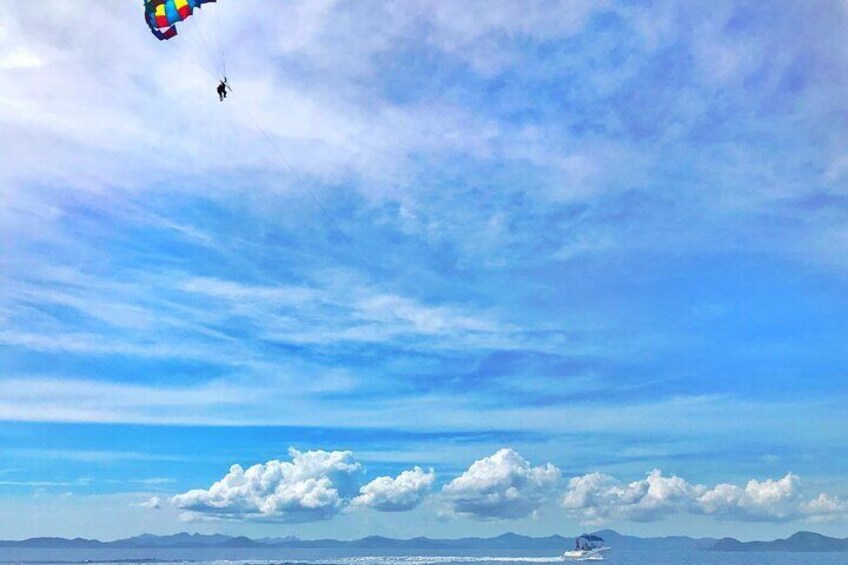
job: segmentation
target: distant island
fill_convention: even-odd
[[[471,537],[454,539],[435,539],[424,537],[401,539],[373,536],[352,540],[319,539],[305,540],[293,536],[255,539],[242,536],[230,536],[219,534],[182,533],[162,536],[147,534],[105,542],[93,539],[76,538],[40,537],[21,540],[0,541],[0,548],[68,548],[87,549],[108,548],[131,549],[208,548],[271,548],[407,550],[522,550],[547,550],[558,553],[571,546],[573,538],[557,535],[545,537],[533,537],[510,533],[490,538]],[[612,548],[622,551],[702,551],[747,552],[848,552],[848,539],[833,538],[810,532],[799,532],[788,538],[771,541],[742,542],[732,538],[719,539],[678,536],[647,538],[624,535],[612,530],[602,530],[594,533],[605,539]]]

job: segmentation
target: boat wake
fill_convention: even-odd
[[[492,556],[365,556],[361,557],[354,557],[331,559],[319,565],[440,565],[473,563],[518,563],[539,564],[562,563],[563,558],[559,556],[550,557]]]

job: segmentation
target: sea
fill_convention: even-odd
[[[0,548],[0,564],[65,565],[356,565],[564,565],[575,562],[548,553],[528,551],[450,551],[451,555],[432,552],[409,552],[302,549],[275,548],[247,549],[106,549],[60,549]],[[643,551],[637,552],[616,551],[612,549],[602,561],[588,560],[583,562],[620,565],[848,565],[848,553],[747,553]]]

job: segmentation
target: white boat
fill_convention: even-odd
[[[604,540],[600,536],[584,534],[575,539],[575,545],[574,549],[565,551],[562,558],[573,560],[603,560],[603,554],[611,549],[604,544]]]

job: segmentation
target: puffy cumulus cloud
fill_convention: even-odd
[[[714,488],[703,493],[697,500],[699,510],[706,514],[727,518],[750,521],[784,521],[797,518],[799,513],[800,494],[799,490],[800,479],[796,474],[789,473],[784,477],[778,480],[769,479],[761,482],[753,479],[749,481],[744,488],[730,484],[719,484]]]
[[[361,487],[360,494],[353,501],[356,506],[371,508],[380,511],[394,512],[411,510],[419,505],[430,492],[435,481],[435,472],[431,469],[426,472],[417,466],[410,470],[404,471],[395,478],[387,476],[382,476]]]
[[[702,485],[690,483],[677,476],[665,477],[660,470],[654,470],[644,479],[626,484],[614,477],[598,472],[570,479],[561,503],[572,517],[580,519],[583,523],[595,525],[621,520],[645,522],[656,520],[671,514],[686,513],[706,515],[729,520],[771,522],[784,522],[806,517],[812,521],[831,521],[848,517],[848,502],[824,493],[815,499],[804,502],[800,487],[801,479],[792,472],[780,479],[750,480],[744,486],[722,483],[712,488]]]
[[[567,490],[561,501],[563,506],[586,523],[598,524],[617,519],[624,519],[636,521],[652,521],[664,515],[688,509],[691,505],[694,498],[707,489],[699,485],[692,485],[677,476],[665,477],[660,470],[654,470],[644,479],[625,484],[612,476],[600,473],[593,473],[570,479]]]
[[[292,461],[271,460],[264,464],[256,464],[245,470],[239,465],[233,465],[228,474],[207,489],[195,489],[173,497],[171,501],[174,506],[187,511],[186,519],[201,519],[205,517],[225,519],[252,519],[265,521],[302,522],[329,519],[345,506],[347,496],[356,491],[356,478],[362,468],[349,451],[336,451],[328,452],[320,450],[304,452],[292,448],[288,451]]]
[[[481,519],[518,519],[532,514],[547,500],[560,480],[561,474],[559,469],[550,463],[543,466],[531,467],[530,463],[512,449],[502,449],[493,455],[476,461],[461,475],[444,487],[443,495],[453,512]]]
[[[830,522],[848,519],[848,501],[822,492],[817,498],[807,501],[801,505],[802,512],[813,522]]]

